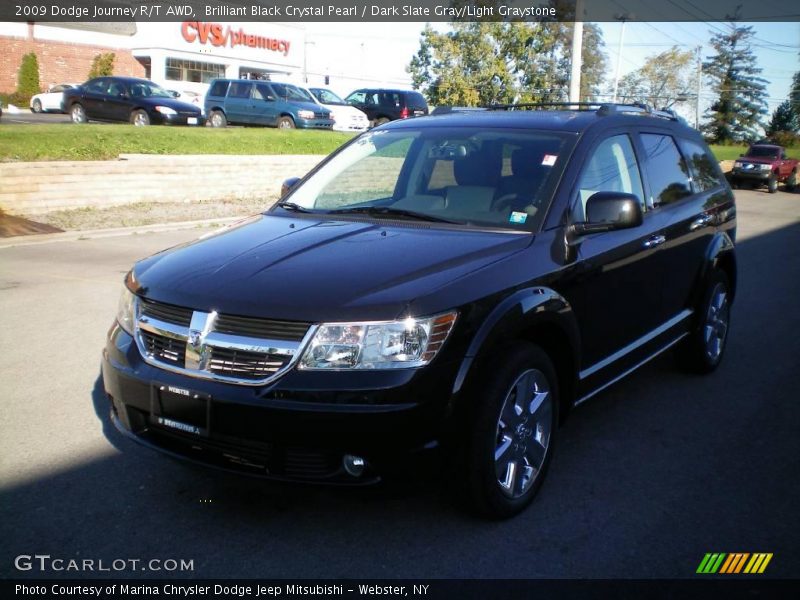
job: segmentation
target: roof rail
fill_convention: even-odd
[[[497,104],[487,106],[486,110],[508,110],[554,108],[566,110],[585,111],[594,111],[601,116],[617,114],[635,114],[651,116],[685,123],[685,120],[680,117],[672,110],[656,110],[647,104],[637,103],[580,102],[543,102],[538,103]]]

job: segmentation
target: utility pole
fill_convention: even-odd
[[[617,15],[614,17],[622,23],[621,28],[619,41],[617,62],[616,66],[613,90],[613,96],[612,103],[617,103],[618,88],[621,71],[621,64],[623,48],[625,27],[628,17],[627,13]]]
[[[702,61],[701,56],[702,50],[702,46],[698,46],[696,50],[697,52],[697,79],[695,111],[695,129],[700,130],[700,99],[702,84]]]
[[[571,51],[571,70],[569,96],[569,102],[580,102],[582,54],[583,22],[582,23],[583,11],[583,0],[576,0],[574,24]]]

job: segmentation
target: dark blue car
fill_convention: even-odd
[[[161,124],[199,126],[206,122],[199,107],[175,99],[174,95],[150,80],[128,77],[113,77],[109,76],[92,79],[78,87],[65,91],[62,102],[62,111],[70,115],[73,123],[85,123],[91,120],[129,122],[137,126]]]

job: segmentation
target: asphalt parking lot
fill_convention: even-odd
[[[199,235],[193,230],[0,248],[0,377],[3,403],[0,424],[0,577],[80,574],[18,572],[12,563],[18,554],[44,554],[69,559],[194,559],[193,577],[328,577],[609,578],[692,577],[705,552],[774,552],[766,577],[800,577],[800,405],[796,382],[800,358],[800,194],[739,191],[739,293],[733,310],[731,338],[723,366],[710,377],[688,376],[675,369],[670,356],[660,358],[574,411],[563,429],[547,482],[531,508],[513,521],[481,522],[454,508],[435,478],[365,490],[281,486],[178,463],[121,437],[109,423],[99,377],[100,350],[114,314],[123,275],[137,258]]]
[[[3,114],[0,118],[0,124],[44,124],[71,123],[69,115],[58,113],[33,113],[26,109],[22,109],[18,112],[12,113],[4,108]]]

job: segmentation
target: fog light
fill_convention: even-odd
[[[346,472],[353,477],[360,477],[364,472],[366,465],[366,461],[361,457],[348,454],[343,457],[343,465]]]

